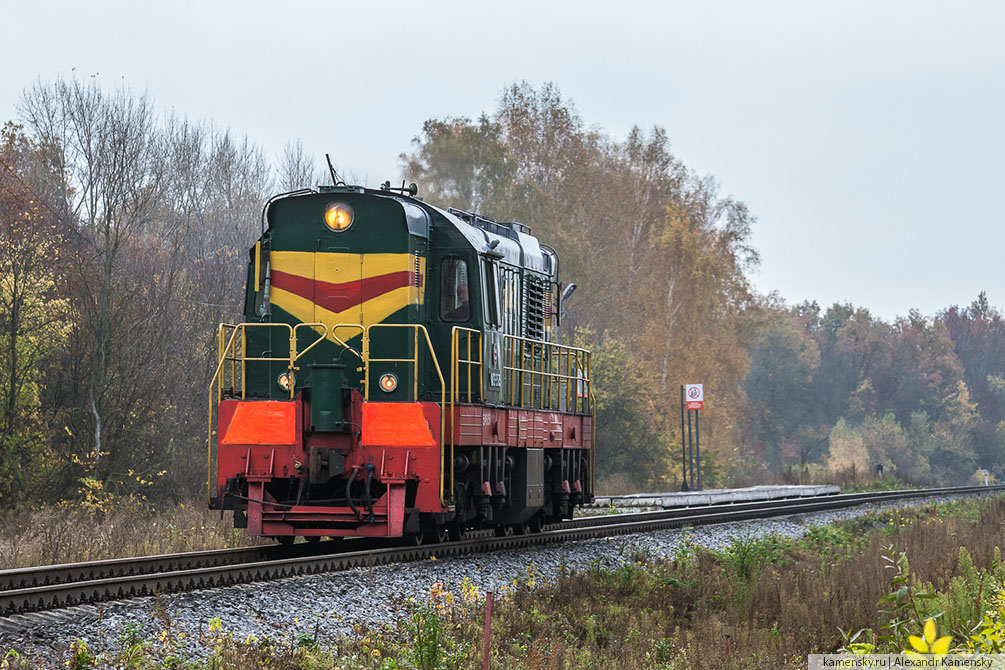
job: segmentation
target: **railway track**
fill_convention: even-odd
[[[460,541],[413,547],[392,546],[368,540],[352,540],[280,547],[276,545],[26,568],[0,571],[0,617],[9,617],[78,605],[169,592],[210,588],[418,560],[467,555],[601,537],[834,510],[866,504],[935,496],[962,495],[1004,491],[1005,486],[943,488],[833,495],[672,509],[663,511],[588,516],[548,527],[541,533],[498,537],[481,532]]]

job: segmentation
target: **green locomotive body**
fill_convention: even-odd
[[[243,324],[221,326],[219,364],[211,389],[209,466],[212,473],[216,446],[216,494],[211,475],[208,487],[212,505],[235,510],[237,523],[253,534],[284,538],[359,535],[442,539],[471,527],[491,526],[501,532],[539,530],[546,522],[571,517],[573,506],[592,499],[593,420],[588,351],[560,344],[559,260],[553,249],[539,243],[526,226],[433,207],[406,190],[336,186],[272,198],[263,212],[263,234],[251,250]]]

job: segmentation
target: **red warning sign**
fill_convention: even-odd
[[[687,384],[685,387],[685,394],[686,408],[689,410],[699,410],[703,409],[703,384]]]

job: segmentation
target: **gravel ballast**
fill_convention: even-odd
[[[393,624],[404,615],[404,604],[410,599],[425,603],[434,584],[461,600],[461,583],[466,579],[481,591],[502,592],[516,580],[525,581],[532,575],[539,582],[554,579],[560,570],[581,571],[593,565],[618,566],[640,552],[655,556],[672,556],[688,542],[711,549],[725,549],[735,538],[759,538],[772,535],[800,539],[810,527],[831,524],[873,511],[947,502],[956,498],[938,497],[855,507],[847,509],[769,519],[571,542],[528,550],[517,550],[289,578],[276,581],[142,598],[33,615],[34,624],[6,628],[0,619],[0,652],[13,648],[32,657],[50,659],[54,668],[58,666],[72,640],[83,639],[92,653],[117,648],[128,624],[135,634],[154,636],[163,631],[168,620],[173,631],[186,633],[179,654],[191,658],[206,656],[208,649],[198,639],[208,634],[210,619],[220,618],[223,633],[231,633],[238,639],[254,638],[293,639],[304,633],[326,644],[353,630],[353,625],[378,626]]]

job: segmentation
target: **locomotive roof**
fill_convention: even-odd
[[[513,227],[507,231],[504,226],[491,221],[487,222],[496,224],[496,230],[478,224],[485,219],[475,218],[475,226],[449,210],[445,211],[431,205],[427,205],[438,212],[460,231],[478,253],[494,252],[500,255],[502,260],[508,263],[549,274],[554,272],[551,254],[544,251],[536,238],[528,233]],[[489,246],[496,242],[495,247]]]
[[[319,193],[360,193],[372,196],[391,199],[400,203],[405,211],[411,233],[426,237],[425,231],[415,224],[414,216],[408,212],[411,207],[424,208],[434,219],[444,219],[460,233],[477,253],[491,255],[507,263],[551,275],[556,273],[557,260],[552,250],[543,248],[537,238],[531,235],[527,226],[514,222],[502,223],[477,215],[449,208],[445,210],[413,197],[355,186],[336,187],[320,186]]]

